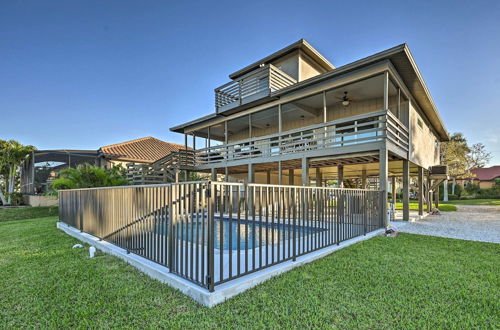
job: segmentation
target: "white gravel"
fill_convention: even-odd
[[[463,206],[457,206],[458,211],[454,212],[443,212],[439,215],[429,215],[423,219],[412,222],[402,222],[398,221],[390,223],[396,230],[402,232],[417,234],[452,238],[485,242],[500,243],[500,207],[490,206],[481,206],[465,205]]]

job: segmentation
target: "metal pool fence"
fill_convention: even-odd
[[[383,227],[381,211],[382,192],[372,190],[253,184],[199,181],[158,185],[132,186],[65,190],[59,192],[60,221],[166,267],[173,273],[212,291],[217,285],[259,270],[275,265],[364,234]]]

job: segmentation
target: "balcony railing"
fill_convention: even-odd
[[[218,113],[256,100],[268,96],[272,92],[282,89],[296,83],[297,81],[273,65],[269,64],[243,76],[237,80],[232,81],[216,89],[215,90],[215,106]]]
[[[209,164],[262,157],[270,157],[337,147],[341,147],[365,143],[377,142],[387,139],[407,153],[409,149],[409,138],[408,129],[389,111],[385,110],[309,126],[274,134],[242,140],[237,142],[219,145],[197,150],[195,156],[197,165]]]

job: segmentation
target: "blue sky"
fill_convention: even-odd
[[[168,131],[170,127],[214,111],[213,89],[228,81],[228,74],[301,38],[305,38],[335,65],[340,66],[401,43],[408,43],[449,132],[462,131],[471,143],[482,141],[495,156],[491,164],[500,164],[500,1],[305,1],[123,1],[66,1],[23,1],[0,1],[0,139],[13,138],[41,149],[58,148],[96,149],[100,146],[149,135],[175,142],[183,142],[183,136]]]

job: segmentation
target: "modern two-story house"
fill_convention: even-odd
[[[172,131],[185,134],[187,147],[194,149],[194,162],[185,169],[212,172],[212,180],[219,178],[229,181],[276,184],[321,186],[334,184],[356,188],[374,187],[387,192],[390,178],[401,177],[403,182],[404,218],[409,218],[408,204],[410,176],[417,177],[421,215],[426,200],[430,211],[432,192],[437,192],[438,180],[446,177],[446,170],[438,169],[440,143],[448,140],[448,134],[428,89],[406,43],[336,68],[305,40],[300,40],[229,75],[230,81],[215,89],[215,111],[203,117],[172,127]]]

